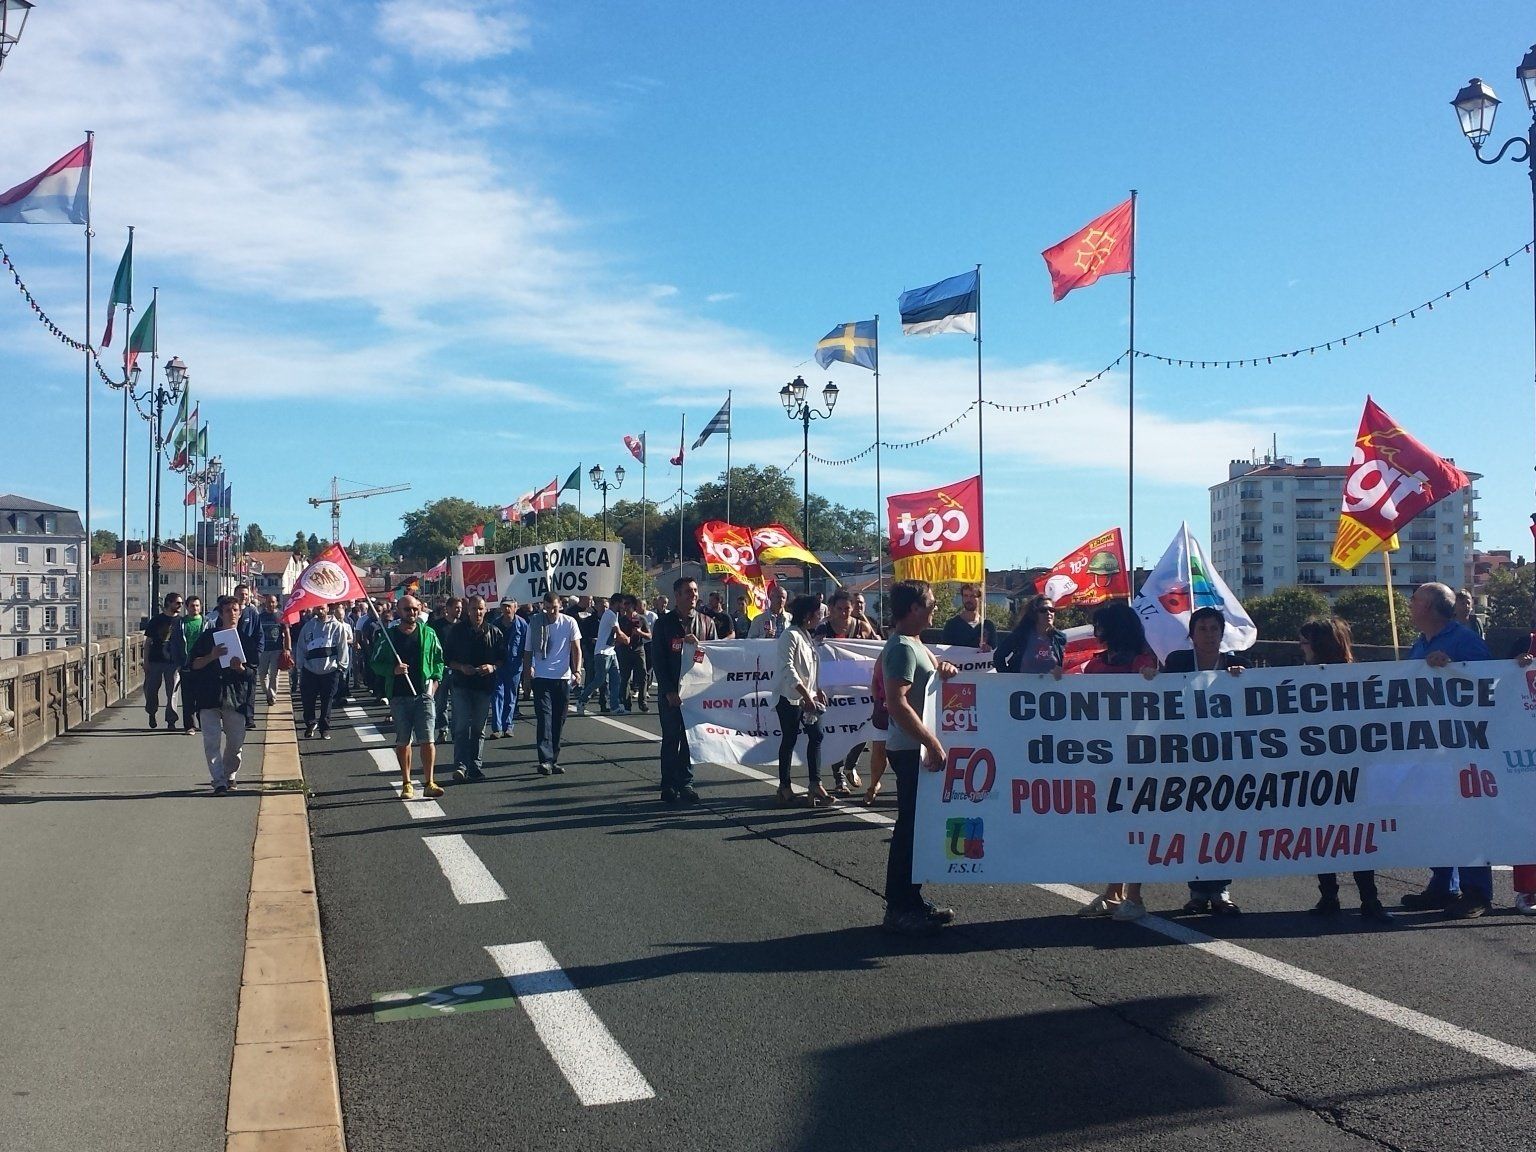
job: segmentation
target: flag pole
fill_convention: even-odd
[[[1128,565],[1130,569],[1130,590],[1133,596],[1138,591],[1135,585],[1136,563],[1134,545],[1134,409],[1136,348],[1135,335],[1135,270],[1137,189],[1131,189],[1131,230],[1132,242],[1129,272],[1129,343],[1128,392],[1128,503],[1127,536]]]
[[[884,516],[881,464],[880,383],[879,358],[879,315],[875,314],[875,325],[874,386],[875,396],[875,461],[877,496],[875,508],[876,543],[874,558],[877,570],[877,582],[880,617],[884,617],[886,611],[883,554],[883,538]]]
[[[82,517],[84,529],[83,553],[76,553],[82,575],[79,585],[81,596],[80,622],[84,652],[83,701],[83,719],[89,720],[92,714],[93,694],[92,690],[93,670],[92,646],[93,642],[90,579],[92,473],[91,466],[91,447],[92,397],[91,376],[95,351],[91,340],[92,322],[92,241],[90,167],[88,162],[86,178],[87,182],[85,236],[85,306],[86,344],[84,356],[84,480],[85,503]],[[87,157],[93,159],[94,132],[86,131]]]
[[[726,522],[731,524],[731,488],[732,484],[731,465],[731,452],[733,436],[733,427],[729,417],[731,403],[732,391],[728,390],[726,407],[728,412],[727,429],[726,508]],[[725,609],[728,614],[731,610],[731,582],[725,581]]]
[[[648,507],[647,500],[647,484],[648,450],[646,443],[647,437],[643,430],[641,436],[642,453],[641,457],[642,471],[642,505],[641,509],[642,531],[642,591],[649,592],[648,581],[648,558],[646,548],[646,534]]]
[[[678,573],[680,579],[683,574],[684,548],[684,525],[686,501],[686,491],[684,479],[685,471],[685,456],[684,451],[686,435],[686,413],[682,413],[680,424],[680,449],[678,458],[679,472],[679,560]]]
[[[1382,553],[1392,641],[1395,659],[1401,660],[1399,634],[1393,587],[1392,572],[1389,549],[1383,545]]]
[[[975,337],[977,360],[977,386],[978,474],[980,489],[980,497],[978,504],[980,537],[982,542],[982,559],[979,588],[982,619],[982,633],[984,639],[987,602],[985,541],[985,508],[986,486],[984,476],[984,409],[982,379],[982,316],[981,263],[976,264],[977,287],[977,304]]]
[[[129,377],[128,361],[132,340],[131,264],[129,298],[126,306],[123,363],[123,396],[121,462],[122,480],[121,503],[121,536],[118,550],[121,570],[121,635],[119,676],[126,692],[128,665],[128,570],[126,548],[128,532],[128,472],[130,404],[132,387]],[[134,226],[129,226],[129,249],[132,249]]]

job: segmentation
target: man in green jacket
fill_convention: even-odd
[[[409,594],[398,601],[396,608],[399,622],[378,634],[369,663],[382,682],[383,695],[391,705],[395,735],[394,751],[402,773],[402,799],[414,799],[411,758],[411,743],[417,746],[422,764],[423,794],[430,799],[443,795],[443,790],[435,781],[435,748],[434,739],[436,691],[444,673],[443,654],[435,631],[421,622],[422,603]]]

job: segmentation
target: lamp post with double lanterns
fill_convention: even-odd
[[[0,68],[3,68],[6,59],[21,37],[29,12],[34,6],[31,0],[0,0]]]
[[[1492,132],[1497,108],[1500,102],[1491,88],[1479,78],[1473,77],[1457,94],[1452,103],[1456,111],[1462,131],[1472,145],[1476,159],[1482,164],[1493,165],[1504,159],[1507,153],[1513,162],[1527,164],[1532,191],[1532,223],[1536,230],[1536,46],[1532,46],[1518,66],[1515,74],[1521,85],[1532,121],[1525,134],[1510,137],[1491,158],[1483,154],[1483,146]],[[1536,319],[1533,319],[1533,341],[1536,341]],[[1536,296],[1532,306],[1536,309]]]
[[[606,480],[601,465],[593,465],[588,474],[589,479],[593,487],[602,493],[602,531],[605,541],[608,536],[607,514],[608,504],[608,492],[620,490],[625,477],[625,468],[621,465],[615,468],[612,481]]]
[[[809,426],[814,419],[830,419],[836,404],[839,392],[837,386],[829,381],[821,393],[826,411],[814,407],[807,398],[808,388],[803,378],[799,376],[781,388],[779,394],[787,415],[792,420],[797,420],[802,423],[803,441],[802,457],[803,465],[803,491],[802,526],[803,542],[808,550],[812,547],[810,537],[809,497]],[[803,583],[805,593],[810,594],[811,578],[810,565],[805,563]]]
[[[155,463],[151,552],[151,585],[148,601],[148,612],[151,617],[157,610],[160,597],[160,518],[165,439],[163,421],[165,406],[178,402],[187,382],[188,370],[184,363],[173,357],[164,367],[165,381],[163,386],[152,388],[149,396],[152,414],[152,433]]]

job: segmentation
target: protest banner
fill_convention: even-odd
[[[685,659],[679,695],[693,757],[700,762],[755,765],[777,765],[780,732],[771,683],[777,663],[777,639],[750,640],[706,642],[698,647],[699,660]],[[818,643],[821,687],[828,693],[829,707],[823,718],[822,762],[827,765],[843,757],[854,745],[873,738],[869,723],[872,701],[869,691],[874,664],[884,645],[878,641],[829,640]],[[966,671],[990,669],[991,654],[964,647],[934,646],[932,651]],[[796,752],[796,764],[803,764],[803,744]]]
[[[456,596],[478,595],[493,603],[509,595],[524,603],[539,600],[547,590],[562,595],[612,596],[620,590],[624,549],[618,541],[576,540],[533,545],[502,554],[450,557],[452,590]]]
[[[1163,882],[1426,866],[1507,863],[1529,860],[1536,813],[1536,675],[1506,661],[1435,668],[1417,662],[1157,676],[1104,676],[962,675],[936,689],[939,732],[948,756],[943,770],[920,774],[913,877],[920,881],[1011,883],[1132,881]]]
[[[896,580],[924,580],[934,583],[949,581],[979,582],[984,576],[984,552],[982,536],[982,492],[980,475],[940,488],[886,497],[890,553]]]

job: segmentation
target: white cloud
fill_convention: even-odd
[[[445,63],[465,63],[492,58],[529,45],[529,20],[518,12],[508,10],[507,0],[436,0],[431,4],[413,0],[387,0],[380,6],[379,31],[385,41],[419,59]]]

